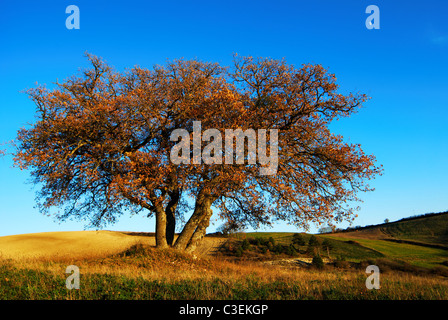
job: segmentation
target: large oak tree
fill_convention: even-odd
[[[351,203],[357,199],[357,192],[372,190],[366,182],[381,172],[372,155],[366,155],[359,146],[344,142],[342,137],[329,132],[329,124],[336,119],[348,116],[357,110],[368,97],[361,94],[339,94],[335,77],[319,65],[304,65],[298,68],[278,60],[235,56],[234,64],[228,68],[209,62],[178,60],[148,70],[137,66],[122,73],[115,71],[98,57],[88,55],[91,67],[50,89],[40,86],[27,91],[37,108],[35,123],[18,131],[14,161],[20,168],[30,170],[35,184],[39,185],[38,200],[40,209],[46,213],[55,206],[63,211],[56,216],[62,220],[74,217],[89,220],[91,225],[99,227],[114,221],[123,213],[145,211],[156,220],[156,242],[158,247],[173,246],[178,249],[192,251],[204,236],[215,206],[228,229],[271,224],[276,218],[305,228],[311,223],[332,223],[352,220],[355,216]],[[175,164],[169,155],[178,142],[171,139],[174,129],[185,129],[192,135],[190,141],[194,142],[193,131],[195,121],[200,121],[202,132],[211,128],[223,133],[228,129],[255,130],[278,130],[276,174],[260,174],[261,162],[248,162],[248,151],[243,162],[224,163],[184,162]],[[189,207],[187,199],[193,199],[192,212],[175,242],[175,227]],[[275,151],[268,137],[265,141],[268,153]],[[218,158],[225,155],[215,148],[213,155]]]

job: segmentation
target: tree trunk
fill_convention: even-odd
[[[177,204],[179,200],[179,192],[177,191],[170,195],[170,197],[171,197],[166,209],[167,224],[166,225],[166,235],[167,245],[172,246],[174,241],[175,229],[176,226],[175,215]]]
[[[167,244],[168,246],[172,246],[174,241],[175,231],[176,224],[175,223],[175,212],[170,210],[167,210],[166,215],[167,219],[166,228],[166,238]]]
[[[165,212],[162,208],[158,208],[156,211],[156,247],[159,248],[164,248],[168,247],[168,245],[166,237],[166,229],[167,221]]]
[[[168,182],[170,186],[168,194],[169,196],[169,200],[165,211],[167,219],[166,230],[167,245],[171,246],[173,245],[175,233],[176,223],[176,210],[181,194],[181,190],[179,189],[176,172],[174,170],[170,172]],[[165,133],[166,141],[168,141],[170,133],[167,130]]]
[[[210,197],[206,197],[202,195],[198,195],[194,211],[192,215],[186,224],[181,233],[177,239],[175,243],[174,248],[181,250],[185,250],[189,244],[195,232],[205,217],[210,214],[211,210],[210,208],[213,201]],[[203,231],[205,234],[205,228],[209,225],[207,220],[207,224],[200,227],[204,229]],[[199,237],[200,231],[196,237]]]
[[[187,252],[191,252],[195,250],[205,235],[206,234],[206,230],[209,225],[210,219],[212,215],[213,211],[210,207],[205,209],[208,211],[200,222],[193,234],[188,245],[187,244],[186,250]]]

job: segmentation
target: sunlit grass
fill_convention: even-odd
[[[51,261],[40,258],[19,261],[1,260],[0,267],[0,299],[7,299],[285,299],[289,300],[306,299],[448,299],[448,278],[432,275],[416,275],[398,272],[388,272],[381,275],[381,288],[377,290],[368,290],[365,285],[367,275],[362,268],[345,270],[327,267],[323,270],[283,267],[247,261],[232,262],[220,257],[196,257],[171,250],[157,250],[152,247],[136,246],[130,250],[103,258],[72,259]],[[81,289],[68,290],[65,286],[65,268],[71,264],[78,265],[81,275]]]

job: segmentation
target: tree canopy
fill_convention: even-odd
[[[36,122],[18,132],[14,161],[20,168],[30,170],[34,183],[40,186],[37,196],[40,210],[46,213],[55,206],[63,210],[56,217],[63,220],[73,217],[89,221],[92,226],[99,227],[114,222],[125,211],[144,212],[156,219],[156,242],[159,247],[173,246],[183,250],[193,250],[205,234],[215,207],[228,229],[271,224],[278,219],[306,228],[311,223],[333,223],[352,220],[355,215],[350,203],[357,200],[357,192],[373,190],[366,183],[382,171],[376,164],[374,156],[365,154],[359,145],[344,142],[343,137],[330,132],[329,125],[332,121],[355,113],[368,98],[363,94],[339,94],[335,76],[319,65],[305,65],[297,68],[281,60],[235,56],[232,67],[195,60],[176,60],[148,69],[137,66],[123,72],[116,71],[98,57],[87,54],[91,67],[55,86],[52,90],[39,86],[27,91],[36,106]],[[231,138],[229,145],[218,139],[216,132],[224,133],[231,129],[243,132],[244,155],[231,154],[232,162],[216,160],[225,158],[227,150],[217,148],[220,144],[237,148],[238,137]],[[182,156],[198,160],[194,143],[200,141],[200,155],[207,154],[215,161],[172,161],[173,152],[183,142]],[[190,208],[192,212],[175,242],[174,237],[176,225]],[[256,162],[250,148],[251,132],[258,132]],[[172,134],[177,128],[186,130],[191,139],[185,140]],[[270,163],[261,161],[260,145],[270,157]],[[275,155],[274,174],[259,174],[272,164]],[[198,122],[201,130],[199,137],[194,134]],[[189,207],[187,199],[193,199],[193,207]]]

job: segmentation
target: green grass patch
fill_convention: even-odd
[[[377,251],[390,258],[404,260],[412,264],[425,267],[432,267],[448,259],[448,251],[446,250],[421,246],[403,243],[398,243],[382,240],[360,239],[355,239],[362,245]]]

